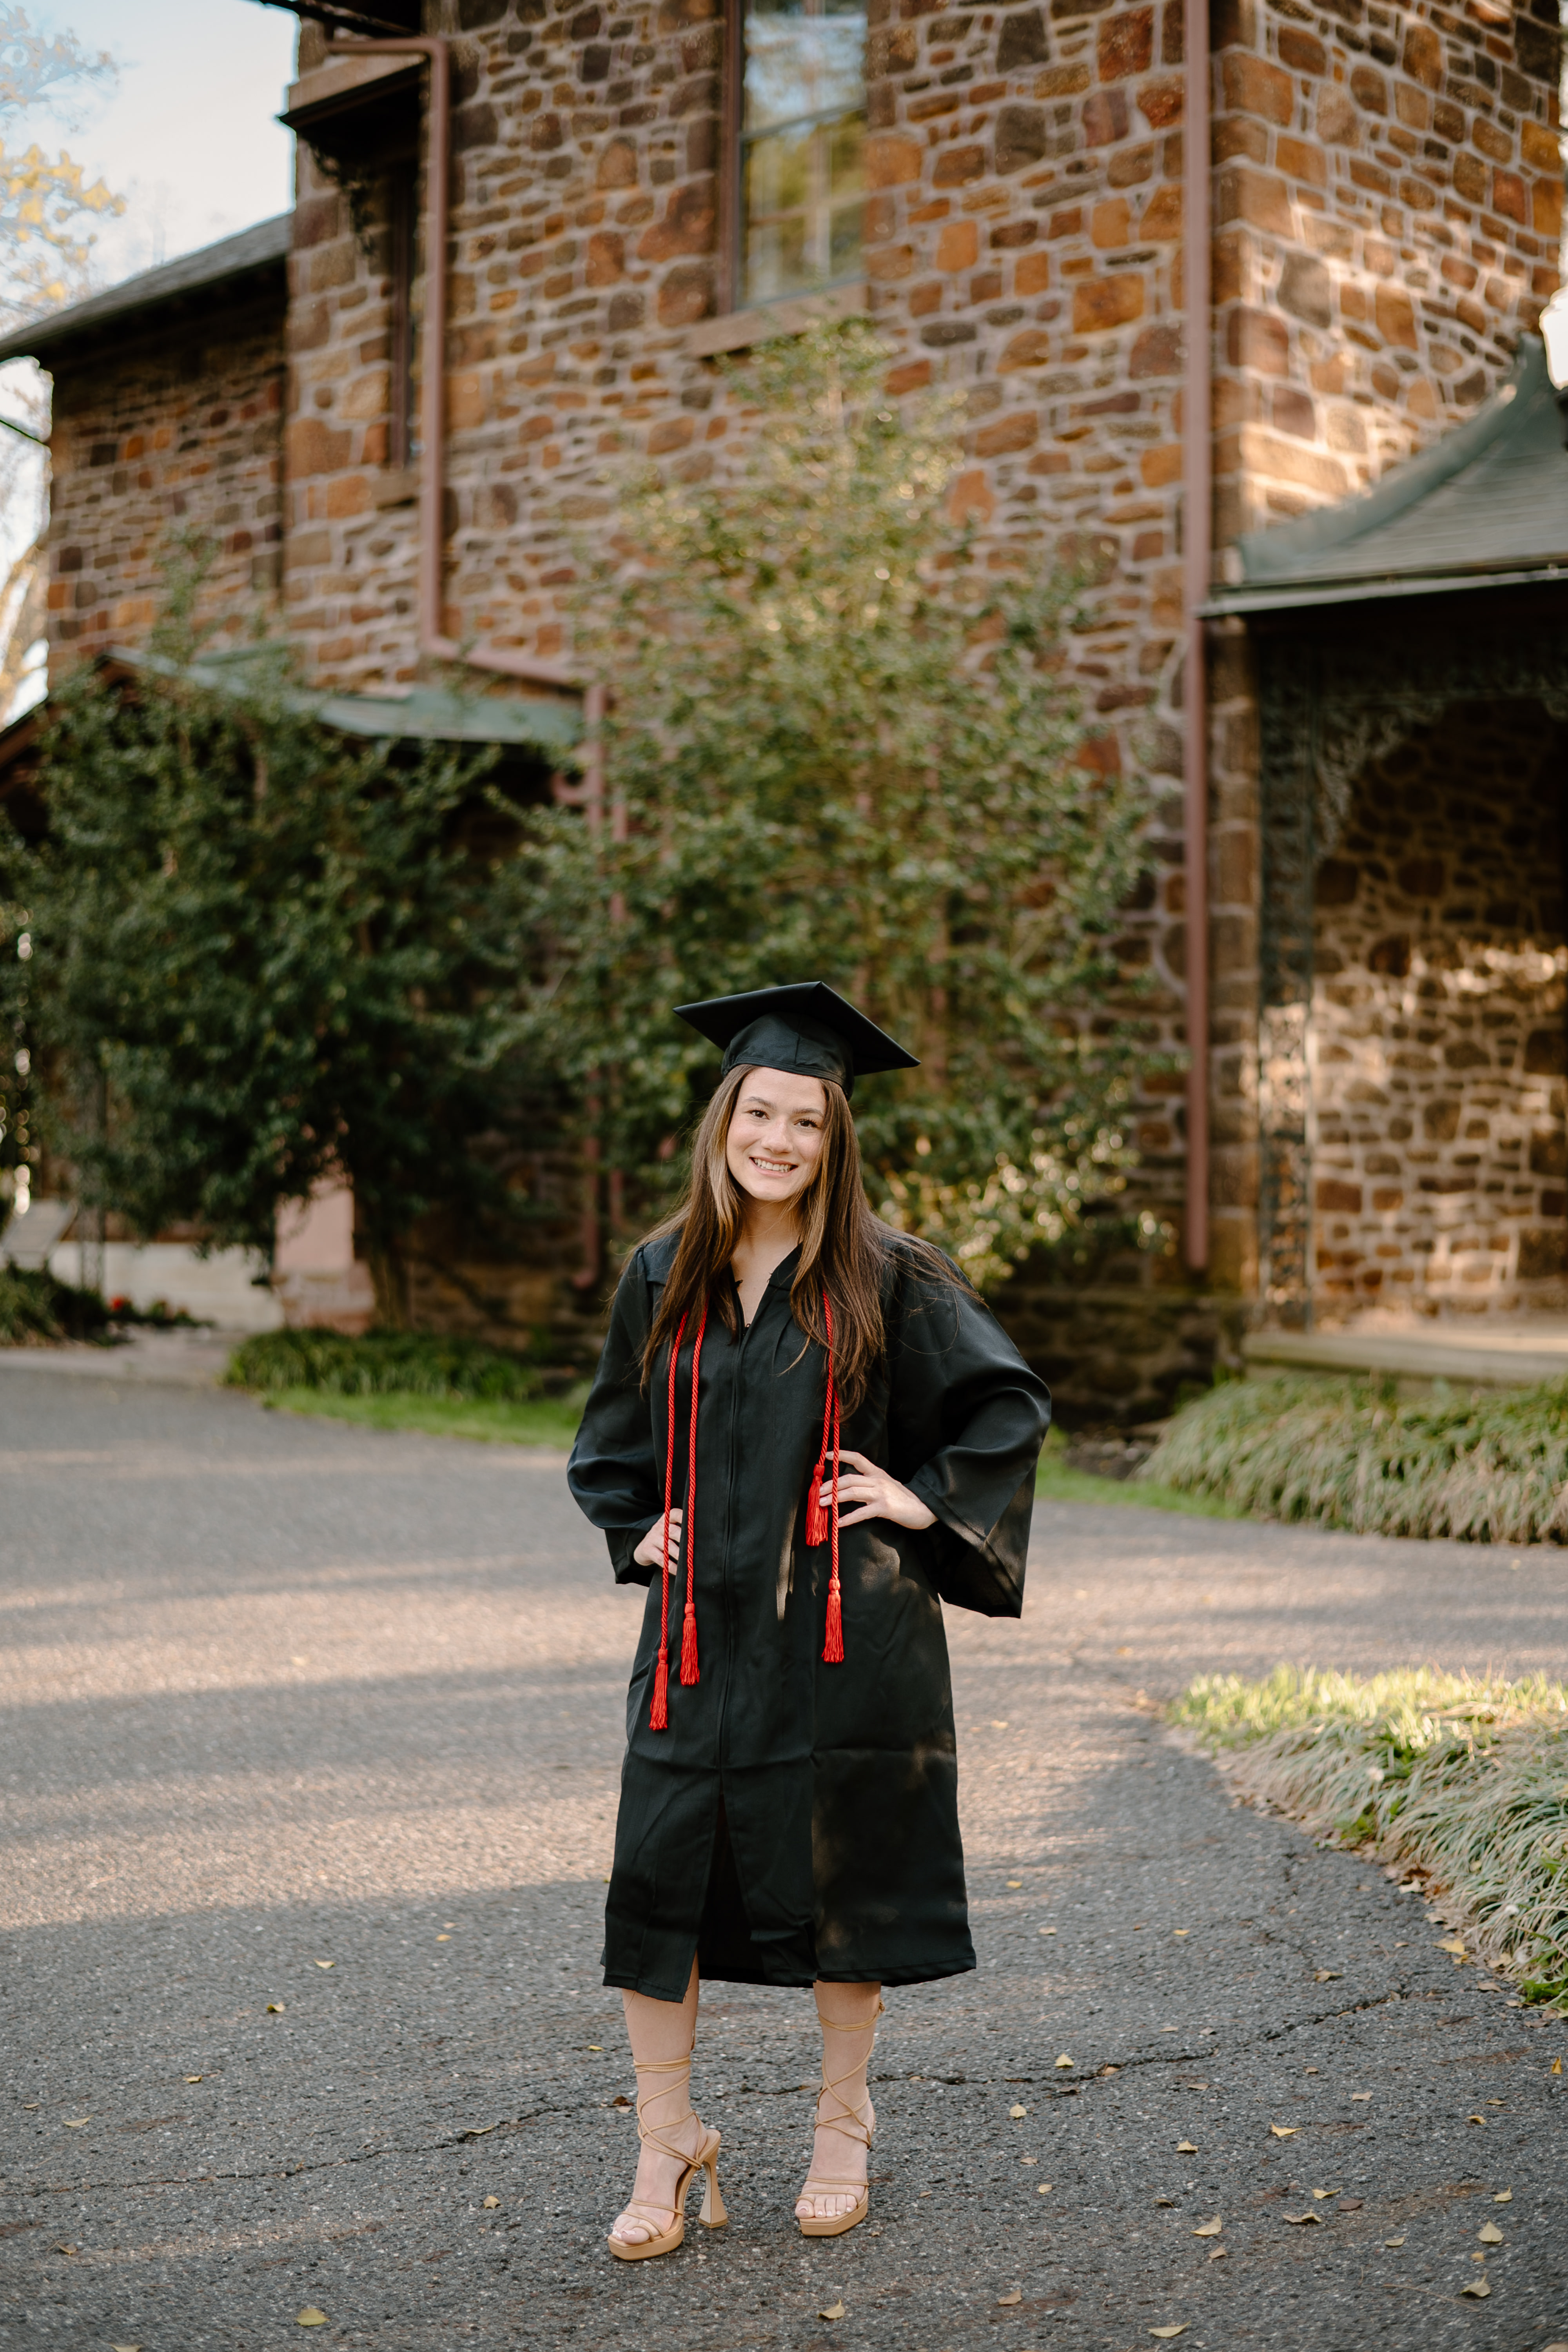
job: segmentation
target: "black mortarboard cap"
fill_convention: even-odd
[[[805,982],[770,988],[675,1007],[677,1014],[723,1050],[722,1073],[742,1064],[793,1071],[838,1084],[848,1096],[857,1076],[919,1066],[918,1060],[834,990],[823,982]]]

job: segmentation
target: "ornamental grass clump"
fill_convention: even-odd
[[[1253,1516],[1394,1536],[1509,1543],[1568,1542],[1568,1379],[1514,1392],[1456,1395],[1441,1388],[1419,1402],[1399,1403],[1391,1383],[1288,1376],[1224,1384],[1185,1409],[1138,1475],[1184,1491],[1215,1496]]]
[[[45,1270],[0,1265],[0,1347],[14,1348],[54,1345],[68,1339],[110,1341],[110,1313],[99,1293],[65,1284]]]
[[[343,1396],[403,1395],[521,1404],[542,1397],[545,1384],[539,1366],[521,1354],[458,1337],[375,1330],[356,1338],[324,1329],[297,1329],[255,1336],[236,1349],[224,1376],[228,1384],[268,1395],[300,1389]]]
[[[1279,1808],[1330,1839],[1420,1871],[1470,1930],[1474,1953],[1520,1978],[1526,2000],[1568,2004],[1568,1689],[1537,1676],[1516,1684],[1414,1668],[1367,1677],[1281,1665],[1261,1683],[1229,1675],[1201,1676],[1172,1706],[1169,1718],[1212,1749],[1230,1751],[1226,1769],[1244,1794]]]

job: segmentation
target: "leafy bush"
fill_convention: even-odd
[[[1349,1845],[1366,1846],[1427,1874],[1471,1924],[1477,1947],[1521,1977],[1527,2000],[1568,2001],[1568,1689],[1538,1676],[1513,1685],[1416,1668],[1367,1678],[1281,1665],[1263,1683],[1226,1675],[1200,1677],[1172,1707],[1169,1717],[1211,1747],[1242,1751],[1233,1775],[1242,1788]]]
[[[99,1293],[66,1285],[46,1271],[0,1266],[0,1346],[14,1348],[58,1343],[68,1339],[108,1340],[110,1313]]]
[[[1568,1379],[1518,1391],[1458,1397],[1440,1390],[1431,1398],[1401,1405],[1387,1383],[1284,1375],[1265,1381],[1228,1382],[1184,1410],[1138,1475],[1192,1493],[1217,1496],[1250,1515],[1386,1535],[1522,1544],[1537,1541],[1568,1542]]]
[[[900,406],[883,388],[894,351],[860,321],[773,341],[723,371],[732,438],[745,411],[745,456],[702,482],[622,475],[613,549],[586,570],[577,614],[577,656],[613,690],[603,736],[610,828],[563,804],[534,812],[517,878],[518,935],[535,956],[523,1036],[603,1156],[648,1207],[667,1199],[683,1167],[672,1146],[712,1087],[713,1050],[668,1015],[672,1003],[815,976],[846,990],[921,1056],[921,1068],[879,1081],[855,1103],[873,1204],[894,1223],[950,1246],[975,1281],[994,1283],[1037,1244],[1072,1242],[1090,1212],[1122,1192],[1133,1155],[1124,1117],[1134,1077],[1160,1055],[1136,1017],[1138,950],[1121,913],[1140,881],[1147,795],[1070,690],[1075,583],[1031,571],[1017,541],[1001,570],[994,547],[953,515],[951,494],[965,446],[963,402]],[[1152,1215],[1131,1225],[1141,1246],[1162,1238]]]
[[[356,1339],[325,1329],[281,1330],[251,1338],[236,1349],[224,1377],[228,1384],[264,1393],[303,1388],[348,1397],[403,1393],[432,1398],[522,1402],[541,1397],[544,1385],[539,1368],[521,1355],[469,1339],[421,1333],[374,1330]]]

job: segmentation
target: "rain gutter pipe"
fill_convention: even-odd
[[[1191,1274],[1205,1272],[1209,1256],[1210,1117],[1209,1097],[1208,732],[1205,629],[1202,612],[1209,598],[1212,555],[1212,373],[1210,47],[1209,0],[1184,0],[1185,76],[1184,142],[1185,362],[1183,404],[1184,442],[1183,512],[1184,645],[1183,672],[1185,927],[1186,1146],[1184,1255]]]

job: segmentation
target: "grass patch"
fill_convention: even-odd
[[[1446,1538],[1520,1545],[1540,1541],[1568,1542],[1568,1379],[1518,1391],[1458,1396],[1443,1392],[1402,1405],[1387,1382],[1286,1376],[1226,1383],[1183,1410],[1138,1478],[1214,1498],[1248,1516],[1408,1538]]]
[[[0,1347],[13,1348],[58,1344],[68,1339],[112,1342],[110,1311],[99,1292],[68,1286],[45,1270],[0,1265]]]
[[[1519,1979],[1527,2000],[1568,2006],[1568,1689],[1538,1677],[1514,1684],[1414,1669],[1366,1677],[1282,1666],[1260,1683],[1226,1675],[1200,1677],[1168,1710],[1169,1719],[1211,1748],[1232,1751],[1228,1770],[1245,1792],[1278,1806],[1331,1840],[1421,1872],[1470,1930],[1473,1951]]]
[[[369,1395],[348,1395],[318,1389],[293,1388],[268,1391],[263,1400],[268,1407],[378,1429],[405,1430],[485,1442],[570,1449],[581,1416],[583,1394],[576,1391],[563,1398],[515,1402],[500,1400],[444,1398],[395,1391]]]
[[[1204,1517],[1238,1517],[1244,1514],[1224,1499],[1182,1491],[1172,1486],[1149,1480],[1120,1481],[1074,1468],[1063,1459],[1068,1443],[1065,1433],[1053,1423],[1037,1470],[1036,1497],[1055,1502],[1152,1507]]]
[[[264,1394],[307,1391],[343,1398],[394,1396],[522,1405],[543,1399],[544,1382],[539,1365],[526,1355],[470,1339],[433,1334],[373,1331],[353,1339],[327,1329],[298,1329],[255,1335],[236,1348],[224,1375],[226,1383]]]

